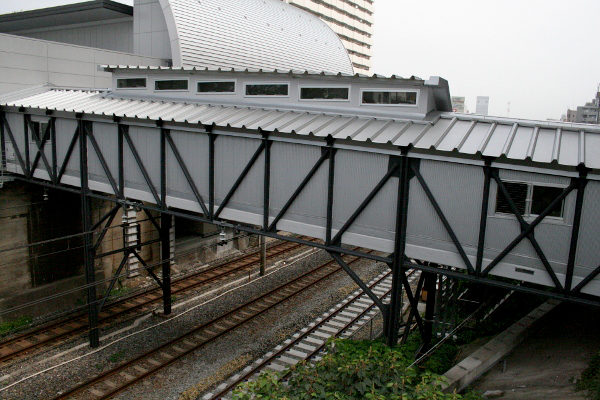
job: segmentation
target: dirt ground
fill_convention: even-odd
[[[501,390],[505,392],[501,399],[585,399],[583,393],[575,391],[574,379],[579,379],[582,372],[589,364],[591,357],[600,351],[600,308],[563,303],[553,310],[541,320],[538,329],[534,329],[532,335],[518,347],[506,359],[506,365],[504,373],[502,361],[469,387],[482,393],[488,390]]]

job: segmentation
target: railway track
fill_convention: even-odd
[[[173,339],[157,348],[98,376],[59,395],[53,400],[74,398],[89,399],[107,399],[134,385],[191,353],[196,351],[226,334],[239,327],[319,283],[342,269],[334,261],[330,261],[258,297],[247,302],[217,318]],[[343,259],[349,264],[355,263],[360,258],[346,255]]]
[[[295,334],[290,338],[250,366],[246,367],[241,373],[235,375],[225,382],[218,386],[216,390],[203,396],[202,400],[228,399],[237,385],[243,382],[254,379],[263,371],[268,370],[280,373],[286,369],[303,360],[310,360],[317,361],[321,352],[326,348],[328,337],[350,337],[354,332],[377,314],[378,309],[371,299],[361,291],[357,290],[307,327]],[[369,288],[383,300],[388,299],[391,292],[392,271],[380,275],[368,283]],[[412,270],[408,278],[411,283],[418,278],[418,271]],[[284,379],[289,374],[284,374],[279,379]]]
[[[0,343],[0,368],[5,367],[10,363],[29,355],[34,351],[50,345],[60,344],[87,331],[88,327],[87,313],[80,313],[67,319],[47,324],[34,330],[9,339]],[[260,252],[254,252],[229,262],[223,263],[178,279],[172,282],[172,295],[182,294],[206,285],[228,279],[238,274],[250,270],[260,263]],[[158,287],[153,288],[123,299],[106,304],[99,316],[99,328],[103,329],[116,324],[126,322],[152,310],[158,303],[162,302],[162,290]],[[284,242],[267,248],[267,257],[277,257],[296,250],[305,245],[289,242]]]

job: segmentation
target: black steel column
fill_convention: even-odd
[[[0,139],[1,163],[0,168],[4,169],[7,168],[6,155],[5,133],[4,120],[4,113],[0,113]]]
[[[268,232],[269,226],[269,216],[270,194],[270,184],[271,162],[271,155],[270,148],[273,142],[268,140],[268,133],[263,131],[263,139],[266,143],[264,149],[264,172],[263,203],[263,230]],[[260,239],[260,276],[264,276],[266,269],[266,238],[263,234]]]
[[[585,169],[581,169],[577,190],[576,204],[570,243],[570,248],[568,260],[565,287],[565,292],[567,293],[571,291],[574,268],[577,249],[580,226],[584,196],[584,190],[587,184],[587,172]]]
[[[172,218],[170,214],[163,214],[161,216],[161,227],[160,231],[161,245],[162,269],[163,303],[165,316],[171,313],[172,300],[171,302],[171,271],[170,230],[172,223]]]
[[[402,265],[405,257],[406,237],[408,207],[409,193],[409,159],[404,150],[400,160],[400,172],[398,188],[395,242],[392,267],[392,283],[391,300],[388,312],[386,324],[387,333],[386,334],[388,346],[393,347],[397,344],[398,340],[399,320],[402,310],[402,279],[405,271]]]
[[[212,127],[206,127],[209,137],[209,214],[211,214],[207,216],[210,220],[214,220],[215,194],[215,145],[216,135],[212,133]]]
[[[333,207],[334,195],[334,188],[335,166],[335,157],[336,149],[333,148],[334,139],[330,137],[328,138],[329,154],[329,160],[328,183],[327,210],[326,231],[326,239],[325,241],[327,245],[331,245],[332,233]]]
[[[99,346],[98,315],[96,300],[95,267],[94,261],[95,259],[94,245],[91,231],[92,225],[90,199],[88,195],[89,191],[88,178],[88,166],[87,135],[83,125],[84,123],[79,116],[78,125],[80,141],[80,167],[81,189],[82,216],[84,236],[84,254],[87,291],[88,321],[90,346],[94,348]]]
[[[427,293],[426,307],[425,316],[423,338],[424,344],[421,352],[426,352],[431,348],[433,337],[433,325],[435,314],[436,293],[437,279],[437,275],[433,273],[423,273],[426,274],[424,287]]]
[[[486,159],[484,168],[484,187],[483,192],[481,213],[477,253],[476,264],[476,275],[478,276],[481,274],[485,241],[487,222],[487,218],[489,203],[489,199],[491,176],[491,159]]]

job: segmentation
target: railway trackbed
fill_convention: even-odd
[[[320,353],[326,348],[327,340],[331,337],[337,337],[347,338],[367,322],[371,320],[379,311],[373,301],[361,290],[357,290],[313,322],[267,354],[221,384],[213,391],[204,395],[201,400],[228,399],[237,385],[243,382],[254,379],[263,371],[270,371],[281,373],[290,367],[303,360],[318,361]],[[391,292],[392,280],[392,275],[390,271],[379,275],[368,283],[368,287],[382,300],[388,299]],[[420,275],[417,270],[412,270],[408,277],[410,284]],[[280,376],[282,380],[287,374]]]
[[[79,313],[68,318],[46,324],[33,330],[0,342],[0,369],[46,347],[59,345],[88,331],[88,319],[86,313]],[[254,252],[236,259],[205,269],[172,281],[172,295],[182,295],[204,286],[226,280],[251,270],[260,263],[260,252]],[[125,298],[107,304],[99,315],[99,329],[105,329],[111,326],[129,321],[153,310],[162,300],[162,291],[160,287],[155,287]],[[306,246],[290,242],[283,242],[267,248],[267,258],[283,256]]]
[[[140,382],[168,366],[214,341],[237,328],[242,326],[282,304],[331,276],[342,269],[333,260],[319,266],[303,274],[289,282],[280,285],[266,293],[247,301],[241,305],[210,321],[199,326],[152,350],[99,375],[60,394],[54,399],[82,398],[89,399],[104,399],[112,397],[124,390]],[[360,258],[351,256],[344,256],[345,261],[350,264],[357,262]]]

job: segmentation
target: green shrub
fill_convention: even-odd
[[[301,362],[290,368],[291,373],[287,384],[280,382],[278,374],[262,373],[257,380],[240,385],[235,391],[233,398],[238,400],[257,399],[358,399],[389,400],[400,399],[404,400],[417,399],[461,399],[459,394],[443,394],[442,387],[445,378],[429,371],[422,372],[418,367],[407,368],[411,363],[414,349],[412,345],[390,349],[381,341],[369,341],[333,340],[329,346],[328,353],[314,365],[305,362]]]

